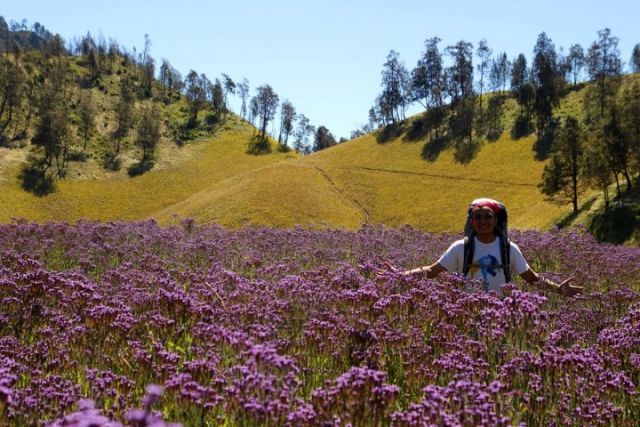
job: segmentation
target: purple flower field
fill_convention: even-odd
[[[0,228],[0,425],[105,426],[227,425],[250,426],[309,425],[313,426],[534,425],[637,425],[640,412],[640,249],[597,244],[588,234],[568,231],[510,233],[533,268],[556,280],[573,276],[586,293],[567,299],[521,283],[507,285],[503,300],[492,294],[465,291],[465,282],[453,274],[431,280],[375,271],[386,261],[407,268],[431,263],[458,235],[430,234],[411,228],[366,227],[357,232],[252,228],[236,231],[184,222],[181,227],[161,228],[153,222],[121,223],[34,224],[18,221]]]

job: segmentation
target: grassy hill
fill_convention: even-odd
[[[59,181],[57,191],[40,198],[22,190],[17,177],[24,151],[0,149],[0,180],[3,190],[0,194],[0,221],[7,222],[16,217],[37,221],[57,220],[74,221],[83,218],[101,220],[133,220],[153,217],[165,225],[190,216],[200,223],[211,222],[232,227],[254,224],[288,227],[292,226],[357,228],[364,224],[382,223],[392,226],[408,224],[425,230],[440,231],[459,231],[466,206],[475,197],[488,196],[504,201],[509,207],[512,227],[523,229],[547,229],[569,213],[571,208],[547,202],[537,187],[544,163],[534,159],[533,136],[513,141],[506,131],[497,142],[484,141],[475,158],[467,164],[455,162],[453,149],[445,149],[432,161],[424,160],[425,141],[409,141],[402,135],[382,143],[377,142],[377,133],[371,134],[304,157],[291,153],[275,153],[257,156],[246,154],[247,143],[253,134],[253,128],[233,115],[215,136],[179,147],[170,143],[162,144],[157,168],[141,176],[130,178],[123,172],[115,174],[107,173],[86,163],[73,163],[66,179]]]
[[[194,217],[198,222],[213,222],[234,226],[249,222],[281,226],[336,226],[352,228],[368,223],[382,223],[393,226],[408,224],[427,230],[440,231],[460,230],[466,205],[474,198],[484,196],[494,197],[508,204],[513,227],[525,229],[545,229],[551,227],[558,218],[568,213],[569,207],[555,205],[544,200],[537,187],[544,163],[534,160],[533,137],[513,141],[506,135],[494,143],[485,143],[475,159],[465,165],[454,162],[452,150],[445,150],[434,163],[426,161],[421,156],[424,143],[406,142],[401,137],[383,144],[377,143],[375,135],[368,135],[311,155],[255,170],[204,190],[184,201],[162,211],[157,217],[164,223],[174,215]]]
[[[253,128],[236,118],[231,118],[215,137],[188,144],[179,149],[173,145],[164,146],[163,150],[172,150],[173,163],[168,161],[159,167],[143,175],[133,178],[120,173],[113,176],[94,176],[90,173],[100,170],[86,164],[72,165],[69,172],[71,179],[59,180],[57,191],[44,197],[38,197],[23,190],[17,177],[21,166],[19,159],[25,156],[15,149],[1,149],[0,155],[3,166],[0,170],[0,181],[2,188],[0,195],[0,222],[6,222],[16,217],[37,221],[57,220],[74,221],[83,218],[99,220],[132,220],[146,218],[203,190],[213,188],[229,178],[264,166],[296,157],[295,153],[278,153],[255,156],[246,154],[247,143],[253,135]],[[73,179],[76,174],[83,174],[81,179]],[[89,172],[80,170],[89,168]]]

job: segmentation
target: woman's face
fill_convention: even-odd
[[[473,211],[471,215],[472,221],[472,225],[475,232],[479,235],[486,235],[493,234],[494,230],[496,226],[496,217],[494,213],[491,209],[487,208],[480,208]]]

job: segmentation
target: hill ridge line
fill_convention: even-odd
[[[521,183],[479,178],[470,178],[445,175],[432,174],[421,172],[405,171],[392,169],[376,168],[361,166],[353,166],[345,169],[354,169],[354,168],[378,172],[383,172],[401,174],[424,176],[429,177],[463,181],[482,182],[504,185],[508,185],[526,187],[538,187],[534,184]]]

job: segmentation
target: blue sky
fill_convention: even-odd
[[[636,20],[640,14],[640,2],[616,0],[600,1],[587,0],[487,1],[447,0],[431,1],[333,0],[209,1],[181,0],[163,1],[114,0],[93,2],[72,0],[43,1],[21,0],[3,3],[0,13],[6,20],[39,22],[52,32],[61,34],[67,41],[88,32],[117,40],[121,45],[140,50],[144,47],[144,35],[148,34],[152,42],[151,53],[158,63],[164,57],[185,75],[191,68],[213,79],[224,72],[239,82],[244,76],[249,80],[252,91],[261,84],[269,83],[282,99],[289,99],[299,112],[310,118],[313,125],[326,125],[336,137],[349,136],[350,132],[367,122],[367,113],[380,89],[380,71],[390,49],[396,50],[409,69],[413,68],[423,48],[424,40],[437,35],[442,39],[441,48],[463,39],[475,45],[484,37],[495,53],[505,51],[510,58],[522,52],[529,58],[539,32],[545,31],[558,47],[579,43],[585,48],[596,39],[598,30],[608,27],[620,40],[619,46],[624,62],[628,61],[633,46],[640,41]]]

